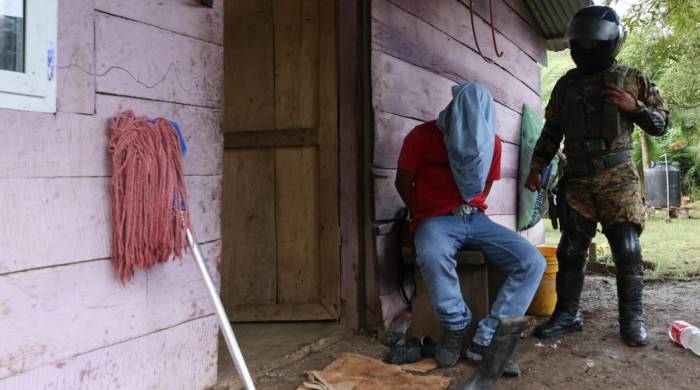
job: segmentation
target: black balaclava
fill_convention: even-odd
[[[610,67],[614,63],[614,58],[611,51],[612,41],[597,41],[597,45],[591,49],[586,49],[581,46],[578,40],[570,40],[571,49],[570,53],[573,60],[579,70],[585,74],[595,74]]]

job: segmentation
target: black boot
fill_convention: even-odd
[[[641,227],[630,223],[620,223],[608,226],[605,230],[617,268],[617,282],[620,332],[623,339],[629,346],[643,346],[648,344],[648,338],[642,317],[643,270],[641,248],[639,241],[639,236],[641,232]]]
[[[558,273],[556,279],[557,301],[554,312],[548,321],[535,329],[534,335],[539,338],[549,338],[575,331],[582,331],[583,327],[583,322],[579,308],[579,300],[585,275],[581,272],[580,274],[564,274]]]
[[[648,344],[648,338],[644,323],[642,316],[643,312],[642,304],[643,276],[617,276],[617,283],[619,310],[619,315],[620,333],[625,343],[630,346],[644,346]]]
[[[579,309],[579,302],[584,280],[584,269],[587,251],[590,243],[595,234],[596,222],[585,218],[572,208],[567,207],[566,225],[562,234],[557,251],[559,270],[556,277],[556,283],[557,301],[554,312],[548,321],[535,329],[534,336],[541,338],[548,338],[561,335],[575,331],[582,331],[583,323]]]
[[[450,367],[456,364],[460,358],[466,329],[452,331],[444,330],[442,338],[435,348],[435,358],[440,368],[445,368]]]
[[[474,377],[469,381],[465,383],[461,383],[451,387],[452,390],[489,390],[493,388],[497,380],[502,374],[506,364],[510,359],[522,332],[527,323],[526,317],[515,317],[501,320],[492,340]]]
[[[472,342],[466,350],[461,354],[468,360],[478,366],[483,360],[483,357],[487,350],[489,346],[483,346]],[[503,376],[514,377],[518,377],[521,373],[519,365],[515,362],[509,359],[504,366]]]

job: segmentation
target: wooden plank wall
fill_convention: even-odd
[[[168,117],[180,123],[189,147],[185,165],[194,227],[217,283],[221,249],[220,208],[222,157],[223,0],[212,9],[187,0],[59,0],[58,83],[58,113],[44,114],[0,109],[0,137],[4,138],[0,162],[0,336],[0,389],[175,388],[202,389],[216,384],[217,324],[206,290],[190,255],[145,272],[139,271],[127,285],[120,285],[110,260],[110,161],[107,149],[109,118],[129,108],[139,115]]]
[[[540,63],[545,59],[544,40],[538,34],[522,0],[493,0],[497,47],[504,54],[500,57],[496,56],[492,39],[487,1],[475,1],[475,31],[482,54],[493,61],[487,61],[478,53],[472,28],[467,1],[449,0],[372,0],[371,37],[371,63],[374,118],[373,162],[374,208],[373,218],[376,232],[376,263],[367,271],[379,302],[369,302],[368,307],[382,307],[381,315],[367,315],[388,322],[404,305],[398,294],[398,233],[394,222],[404,205],[394,187],[396,164],[403,139],[412,128],[423,121],[433,120],[451,99],[450,89],[454,84],[474,81],[484,84],[493,94],[497,104],[497,132],[504,142],[501,180],[495,184],[489,199],[488,214],[497,222],[514,229],[517,210],[517,166],[520,137],[520,119],[523,103],[540,110]],[[536,244],[544,241],[543,225],[539,225],[523,234]]]

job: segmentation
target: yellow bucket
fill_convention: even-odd
[[[558,271],[558,262],[556,256],[557,248],[551,247],[537,247],[541,254],[545,257],[547,264],[542,280],[530,305],[528,310],[528,314],[540,316],[547,316],[553,313],[557,301],[556,286],[556,275]]]

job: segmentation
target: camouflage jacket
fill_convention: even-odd
[[[573,140],[573,136],[567,138],[566,134],[572,135],[571,115],[567,110],[567,105],[574,99],[585,93],[592,91],[602,95],[603,84],[600,80],[603,72],[593,75],[585,75],[576,69],[572,69],[559,79],[555,85],[545,112],[545,124],[541,135],[537,142],[533,155],[532,168],[540,169],[548,164],[560,148],[560,144],[564,139],[564,154],[571,158],[583,158],[596,157],[582,152]],[[614,63],[611,67],[604,72],[615,72],[620,74],[622,88],[628,92],[638,101],[638,105],[655,111],[667,118],[668,110],[655,87],[641,71],[621,64]],[[619,115],[620,129],[616,136],[608,145],[604,153],[608,153],[632,148],[632,132],[635,126],[629,115],[623,113]],[[577,138],[587,135],[576,133]]]

